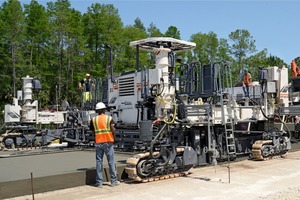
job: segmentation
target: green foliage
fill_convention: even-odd
[[[221,38],[220,37],[217,49],[217,58],[221,61],[233,62],[231,61],[235,60],[230,56],[229,45],[227,41],[227,39]]]
[[[264,50],[257,53],[248,57],[249,58],[245,58],[244,63],[244,67],[246,67],[248,69],[252,76],[253,81],[258,81],[258,76],[260,69],[260,68],[267,67],[268,65],[267,56],[267,51],[265,48]]]
[[[160,30],[156,27],[156,25],[152,22],[147,29],[147,36],[150,37],[161,37],[163,35]]]
[[[46,50],[48,41],[50,36],[49,24],[46,9],[35,0],[32,0],[29,5],[24,5],[25,10],[24,11],[25,15],[26,29],[26,44],[24,50],[24,60],[26,64],[27,62],[26,69],[26,74],[21,74],[24,76],[29,74],[34,77],[37,77],[41,75],[42,70],[45,65],[45,60],[47,52]]]
[[[19,70],[23,63],[22,52],[24,42],[25,28],[25,23],[24,14],[20,2],[16,0],[11,0],[3,3],[3,9],[1,15],[3,37],[1,40],[7,48],[4,52],[6,61],[8,62],[3,65],[7,73],[12,75],[9,81],[12,82],[12,93],[15,98],[16,94],[17,74]]]
[[[270,56],[266,58],[266,62],[261,64],[265,64],[261,66],[281,66],[285,64],[283,60],[278,57],[270,55]],[[266,48],[265,51],[267,51]]]
[[[10,103],[17,89],[21,89],[21,78],[27,75],[40,79],[42,83],[42,90],[38,95],[40,102],[41,108],[59,103],[64,100],[68,100],[71,105],[79,105],[81,92],[78,88],[78,83],[88,72],[97,80],[107,76],[110,59],[108,45],[112,47],[114,72],[118,73],[136,69],[136,48],[129,46],[130,42],[150,37],[172,37],[180,40],[180,31],[177,27],[170,25],[165,33],[161,32],[153,22],[146,28],[139,17],[135,19],[133,25],[124,26],[117,9],[111,4],[94,3],[88,8],[86,13],[81,13],[71,7],[71,0],[58,0],[48,2],[46,7],[33,0],[28,4],[24,4],[24,11],[18,0],[8,0],[3,2],[0,8],[0,80],[3,88],[0,92],[0,109],[2,110],[5,104]],[[247,66],[255,78],[257,76],[258,68],[284,64],[281,59],[273,55],[267,56],[267,49],[256,53],[255,41],[248,30],[239,29],[230,33],[228,38],[219,38],[215,32],[203,33],[199,32],[191,35],[191,41],[198,44],[193,51],[176,53],[183,58],[184,62],[198,61],[204,64],[211,62],[228,61],[232,64],[234,81],[239,81],[239,70]],[[155,56],[151,53],[144,51],[140,51],[139,68],[144,66],[152,68],[155,63]],[[295,61],[300,67],[300,56]]]
[[[174,26],[169,26],[167,30],[164,35],[166,37],[171,37],[176,39],[180,39],[181,38],[180,34],[180,30],[178,30],[178,28]]]
[[[241,74],[241,70],[246,67],[251,63],[247,63],[247,59],[250,55],[256,51],[255,41],[251,35],[248,30],[241,29],[237,29],[236,31],[230,33],[229,36],[230,45],[229,48],[229,52],[235,59],[232,63],[233,82],[238,82],[240,79]]]
[[[134,27],[139,29],[144,32],[146,31],[146,27],[145,29],[144,25],[140,19],[141,18],[136,18],[134,21],[134,26],[133,24]]]
[[[147,36],[146,32],[133,26],[128,26],[124,28],[124,36],[123,51],[124,53],[122,57],[122,65],[121,62],[117,71],[120,72],[128,70],[132,70],[136,69],[136,50],[134,47],[128,46],[131,41],[139,40],[143,38],[146,38]],[[147,65],[147,59],[146,52],[142,51],[140,53],[140,63],[139,67],[146,65]]]
[[[89,51],[86,61],[86,64],[93,66],[99,64],[106,68],[109,62],[109,57],[107,52],[106,45],[112,46],[115,53],[120,55],[120,51],[116,47],[122,46],[123,42],[122,38],[123,32],[123,24],[120,18],[117,10],[111,4],[103,5],[96,3],[89,7],[87,12],[83,16],[84,30],[84,34],[87,40],[86,45]]]
[[[196,43],[196,47],[193,51],[196,58],[198,58],[198,62],[199,61],[204,64],[206,63],[207,64],[214,61],[218,60],[218,46],[219,44],[217,36],[215,33],[211,32],[207,34],[205,34],[198,32],[200,33],[193,34],[191,37],[191,41]]]
[[[247,55],[248,55],[255,52],[256,50],[255,41],[251,35],[248,30],[241,29],[237,29],[236,31],[230,33],[229,36],[229,40],[231,41],[230,52],[237,60],[237,62],[238,68],[235,70],[240,71],[243,67],[244,69],[244,64],[243,62],[245,58],[246,60]]]

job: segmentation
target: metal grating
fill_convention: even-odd
[[[134,96],[134,77],[128,77],[124,78],[120,78],[119,81],[119,96]]]

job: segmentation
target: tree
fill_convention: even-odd
[[[12,80],[13,97],[16,97],[17,70],[18,67],[23,65],[21,64],[22,60],[22,51],[24,39],[25,21],[23,11],[21,6],[18,0],[9,0],[3,3],[3,9],[1,15],[2,26],[3,24],[2,31],[4,32],[2,41],[7,48],[6,54],[11,56],[7,58],[8,64],[7,62],[8,69],[7,74],[12,74]]]
[[[106,75],[105,68],[108,64],[109,57],[108,52],[106,46],[110,45],[114,51],[114,55],[118,58],[115,63],[118,67],[121,63],[117,61],[120,60],[122,56],[117,56],[123,52],[116,47],[122,46],[123,40],[123,24],[119,16],[118,11],[114,6],[110,4],[106,5],[102,5],[97,3],[89,7],[87,13],[83,15],[84,27],[84,34],[87,40],[87,47],[89,50],[90,54],[89,56],[85,56],[86,60],[86,65],[91,66],[100,65],[104,69],[100,71],[92,71],[98,76],[102,77]]]
[[[52,81],[51,88],[52,94],[50,94],[52,103],[58,101],[56,100],[67,99],[68,98],[69,92],[70,87],[74,88],[73,69],[73,65],[79,65],[80,61],[80,57],[83,53],[82,47],[83,45],[81,37],[83,31],[81,23],[81,13],[70,8],[70,2],[67,0],[59,0],[54,3],[49,1],[48,5],[49,21],[52,27],[51,32],[51,38],[49,43],[49,47],[51,52],[49,55],[49,62],[50,60],[48,73],[49,72],[48,76]]]
[[[25,15],[26,29],[26,44],[24,53],[25,55],[25,60],[28,65],[26,65],[30,72],[31,76],[40,76],[43,70],[43,66],[47,64],[47,62],[45,58],[47,53],[47,44],[49,40],[50,35],[49,28],[49,23],[47,14],[46,9],[35,0],[32,0],[29,5],[24,5],[25,10],[24,11]]]
[[[237,59],[237,63],[238,67],[237,71],[240,71],[243,67],[243,61],[248,55],[249,54],[254,53],[256,50],[255,41],[251,35],[248,30],[241,29],[237,29],[236,31],[230,33],[229,35],[229,39],[232,43],[230,47],[230,53]]]
[[[261,68],[269,66],[268,61],[266,56],[267,54],[267,50],[265,49],[255,54],[250,56],[244,60],[244,66],[248,69],[252,76],[253,81],[256,81],[260,71],[260,67]]]
[[[68,37],[65,39],[68,45],[66,49],[66,61],[67,59],[65,74],[66,79],[65,80],[65,87],[66,95],[65,99],[72,100],[72,102],[76,101],[76,97],[80,97],[80,94],[76,90],[78,83],[79,78],[81,74],[78,72],[84,62],[84,56],[88,50],[85,47],[86,41],[83,34],[84,28],[82,20],[82,16],[80,12],[73,9],[70,12],[70,17],[68,21],[69,26],[67,28]]]
[[[171,37],[176,39],[180,39],[181,38],[180,33],[180,32],[177,27],[173,26],[169,26],[167,30],[164,35],[166,37]]]
[[[93,77],[100,78],[107,76],[107,67],[109,63],[108,44],[112,47],[115,73],[136,69],[136,49],[129,46],[129,42],[150,37],[169,37],[180,39],[180,32],[176,26],[169,26],[164,35],[152,21],[147,30],[139,17],[135,19],[133,25],[124,27],[117,10],[112,4],[92,4],[84,15],[71,8],[70,0],[59,0],[47,3],[46,8],[39,4],[37,0],[31,0],[30,4],[24,6],[24,13],[18,0],[7,0],[0,6],[0,81],[4,89],[0,91],[0,109],[3,109],[5,103],[10,103],[11,97],[15,97],[17,88],[20,82],[18,78],[28,75],[41,78],[44,89],[39,93],[39,98],[44,105],[56,103],[56,99],[67,99],[73,105],[80,97],[80,92],[76,87],[79,80],[87,73],[91,73]],[[197,44],[196,48],[192,51],[176,53],[176,56],[182,56],[184,60],[192,60],[199,61],[204,64],[217,61],[231,61],[236,78],[239,78],[238,71],[247,66],[255,78],[259,67],[278,66],[284,62],[274,55],[267,56],[266,48],[256,54],[255,41],[247,30],[239,29],[229,34],[229,39],[219,38],[214,32],[193,34],[190,39]],[[155,63],[155,55],[145,51],[140,51],[140,57],[139,67],[144,66],[152,67]],[[300,58],[298,57],[296,61],[300,67]]]
[[[0,95],[1,101],[2,103],[6,102],[7,103],[11,103],[5,101],[7,93],[11,93],[12,94],[11,74],[10,69],[11,68],[9,63],[10,61],[10,57],[9,44],[7,40],[6,39],[5,20],[5,14],[4,10],[1,6],[0,9],[0,57],[0,81],[3,89],[0,90]],[[0,104],[0,109],[3,110],[4,106],[5,105]],[[0,116],[2,116],[2,112],[1,111]]]
[[[123,59],[123,65],[118,68],[119,73],[120,72],[127,69],[128,70],[132,70],[136,68],[136,49],[133,47],[129,46],[130,42],[137,40],[143,39],[147,37],[147,36],[146,32],[142,31],[143,30],[137,28],[133,26],[128,26],[124,28],[124,42],[122,47],[124,51],[123,50],[124,53],[122,57]],[[139,67],[146,65],[149,66],[149,62],[147,65],[147,62],[148,58],[145,51],[140,51],[140,57],[139,55],[140,62]]]
[[[220,61],[231,62],[233,61],[233,58],[230,56],[229,45],[227,40],[223,38],[220,38],[218,44],[219,44],[217,48],[217,57]]]
[[[265,58],[265,65],[268,66],[282,66],[284,63],[284,61],[280,58],[276,56],[270,55],[270,56]],[[266,52],[266,49],[265,50]]]
[[[147,29],[147,36],[150,37],[161,37],[163,35],[160,30],[156,27],[156,25],[152,22]]]
[[[133,26],[138,29],[139,29],[144,32],[146,31],[146,27],[145,29],[144,25],[140,19],[141,18],[136,18],[134,21],[134,25]]]
[[[193,51],[194,55],[195,55],[196,59],[202,63],[208,63],[216,61],[218,58],[218,53],[217,55],[218,49],[218,39],[216,34],[212,32],[207,33],[209,34],[205,34],[198,32],[200,33],[193,34],[191,37],[191,41],[196,43],[196,47]]]

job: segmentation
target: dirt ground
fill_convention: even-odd
[[[35,199],[42,200],[62,200],[66,199],[81,200],[94,200],[98,199],[113,200],[141,199],[144,200],[181,200],[185,199],[196,200],[213,200],[217,199],[244,200],[300,200],[300,151],[289,153],[286,158],[282,158],[266,161],[257,161],[247,160],[239,162],[231,163],[229,169],[227,164],[207,167],[194,168],[189,176],[147,183],[134,183],[122,182],[118,187],[110,187],[108,183],[102,188],[98,188],[90,186],[85,186],[37,194],[34,195]],[[26,200],[33,199],[31,195],[13,198],[15,200]],[[230,184],[229,181],[229,170],[230,168]]]

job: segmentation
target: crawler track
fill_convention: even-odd
[[[128,178],[138,182],[149,182],[178,177],[187,175],[189,172],[193,167],[193,165],[188,165],[179,167],[175,165],[177,164],[165,165],[155,166],[157,165],[154,165],[159,163],[158,159],[152,158],[149,151],[145,153],[143,153],[137,154],[128,159],[126,163],[125,171],[128,175]],[[177,151],[178,156],[181,156],[184,151],[184,148],[176,148],[176,153]],[[159,153],[154,151],[153,156],[157,156]]]
[[[263,161],[267,160],[274,159],[281,157],[285,157],[287,154],[288,150],[273,151],[272,148],[270,148],[273,144],[272,140],[257,140],[252,146],[252,159],[255,160]]]

